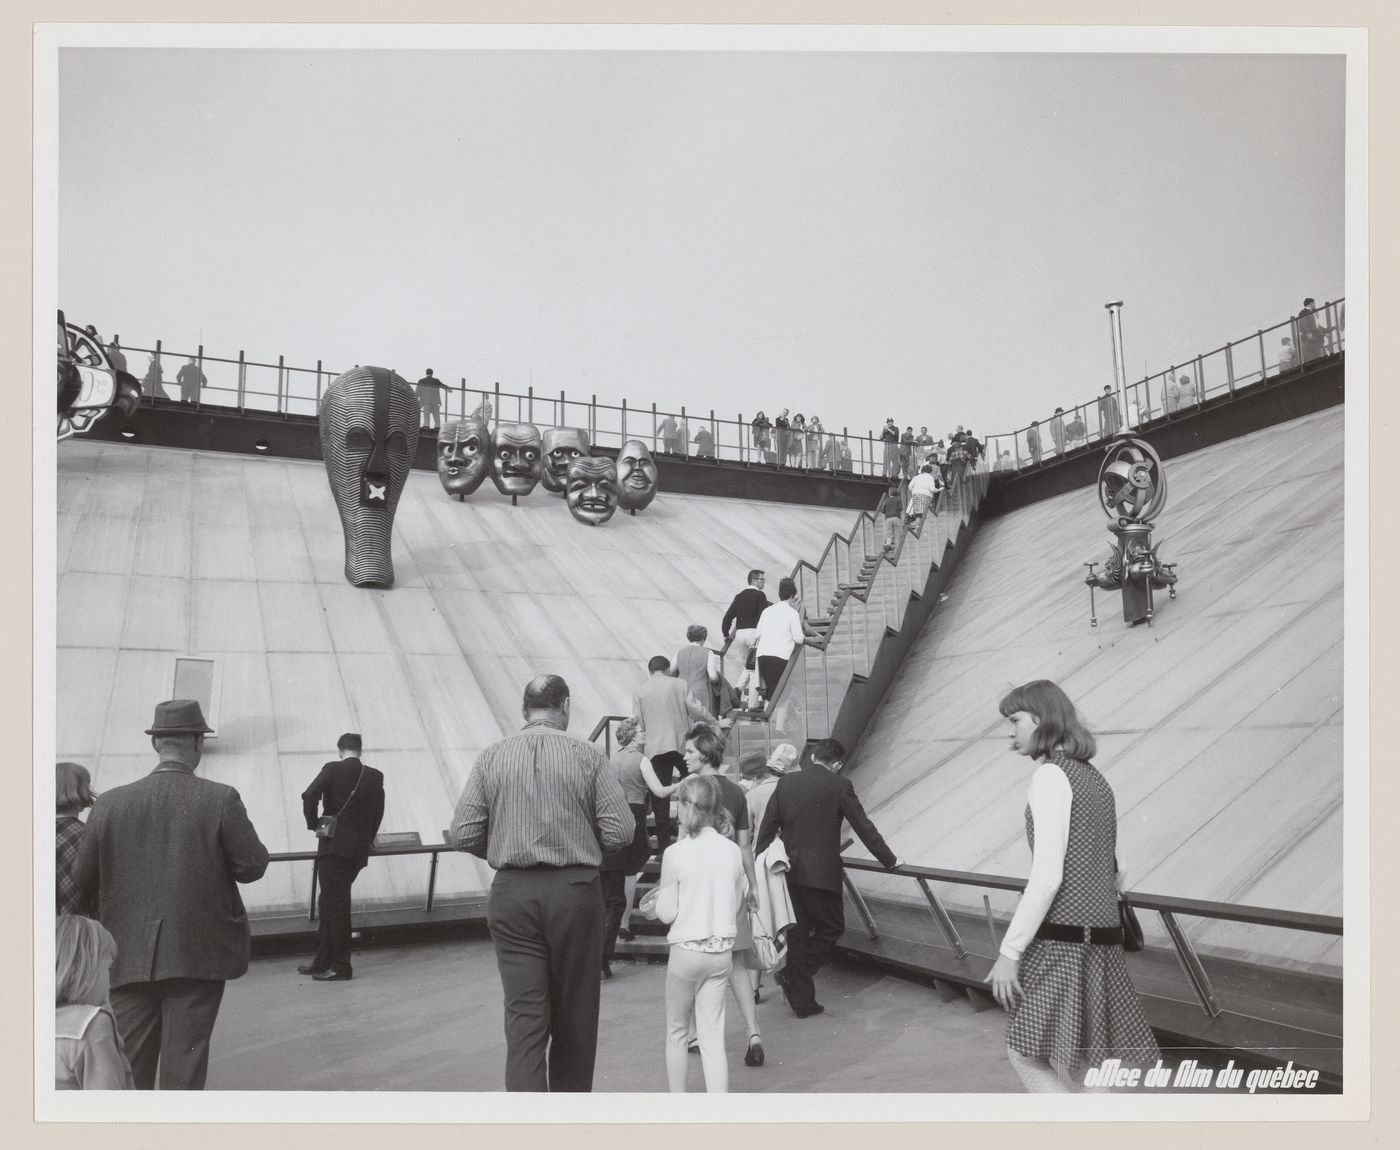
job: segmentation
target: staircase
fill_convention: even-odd
[[[861,512],[847,535],[834,534],[817,562],[799,561],[793,572],[805,622],[815,631],[794,654],[773,696],[760,712],[734,711],[725,757],[731,763],[750,750],[770,752],[774,745],[786,742],[800,749],[810,740],[830,737],[851,686],[865,682],[886,640],[899,637],[910,602],[917,602],[959,535],[970,522],[987,489],[989,474],[983,470],[963,475],[950,486],[934,509],[903,530],[892,549],[883,549],[883,521],[873,512]],[[911,626],[922,627],[928,612],[921,612]]]

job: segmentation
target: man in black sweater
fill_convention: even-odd
[[[747,664],[747,657],[757,640],[758,617],[771,605],[763,589],[767,574],[759,568],[748,571],[746,587],[736,594],[722,620],[721,630],[724,635],[732,639],[726,672],[731,681],[736,681]],[[754,675],[745,704],[751,708],[757,707],[757,676]]]

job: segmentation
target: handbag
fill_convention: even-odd
[[[315,834],[318,838],[330,840],[334,839],[338,823],[338,818],[342,815],[357,791],[364,774],[365,766],[363,763],[360,772],[350,794],[338,812],[334,815],[323,815],[316,821]]]
[[[1143,950],[1145,943],[1143,931],[1133,908],[1120,891],[1117,898],[1120,924],[1123,935],[1122,945],[1125,952],[1133,953]],[[1116,875],[1118,871],[1116,856],[1114,862]]]
[[[780,962],[780,952],[777,944],[773,938],[766,930],[757,912],[750,911],[750,920],[753,938],[753,948],[755,957],[764,972],[771,972],[777,968]]]

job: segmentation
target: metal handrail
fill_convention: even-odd
[[[1158,912],[1179,963],[1204,1012],[1213,1019],[1222,1013],[1213,987],[1196,950],[1176,920],[1177,914],[1339,936],[1343,935],[1342,917],[1129,891],[1121,895],[1133,908]],[[1002,890],[1024,891],[1027,879],[905,864],[888,870],[876,861],[842,856],[846,869],[889,874],[915,879],[941,932],[959,961],[967,962],[968,954],[944,905],[928,884],[932,881]],[[873,914],[857,887],[848,881],[848,888],[872,940],[879,936]]]
[[[1204,1011],[1212,1018],[1223,1012],[1196,950],[1176,921],[1176,914],[1336,936],[1343,936],[1343,917],[1139,892],[1124,892],[1123,898],[1136,909],[1156,911],[1160,915],[1179,962]],[[929,906],[932,917],[959,961],[965,963],[970,959],[952,918],[928,883],[933,882],[1019,892],[1025,889],[1028,880],[1018,877],[907,864],[888,869],[873,860],[842,856],[844,871],[864,871],[914,879]],[[434,910],[439,857],[444,853],[456,853],[458,848],[445,843],[370,848],[369,857],[429,855],[430,863],[424,912],[430,913]],[[312,862],[312,874],[307,920],[316,921],[319,853],[313,850],[270,853],[269,863]],[[845,873],[842,878],[870,939],[878,938],[878,927],[867,900]],[[627,716],[609,715],[601,718],[588,739],[593,742],[613,722]]]

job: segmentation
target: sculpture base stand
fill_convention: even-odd
[[[518,498],[516,495],[512,495],[511,498],[513,507],[518,506]]]

